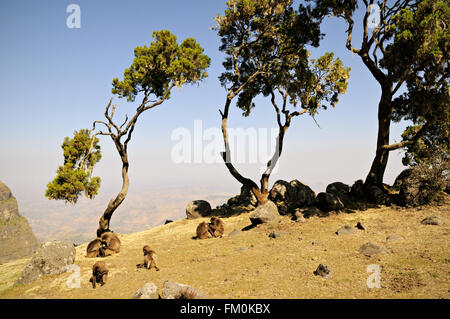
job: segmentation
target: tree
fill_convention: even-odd
[[[390,151],[402,148],[414,149],[424,136],[444,133],[446,129],[448,141],[449,103],[448,87],[449,83],[449,37],[448,26],[450,18],[450,11],[448,1],[431,0],[417,1],[373,1],[363,0],[364,8],[362,23],[362,45],[357,49],[352,43],[354,23],[359,14],[357,1],[325,0],[308,0],[315,2],[314,12],[316,17],[321,19],[330,14],[344,19],[348,25],[347,32],[346,47],[353,53],[358,55],[380,85],[381,95],[378,105],[378,132],[376,153],[365,183],[367,189],[372,185],[381,186]],[[404,132],[402,142],[389,144],[391,121],[410,120],[414,123]],[[371,31],[373,13],[380,19]],[[406,92],[398,97],[399,90],[406,87]]]
[[[251,190],[261,205],[268,199],[269,189],[268,184],[270,176],[282,152],[284,136],[293,118],[307,113],[314,117],[320,109],[327,109],[327,103],[334,107],[338,100],[338,95],[346,92],[349,71],[339,59],[333,59],[333,53],[328,53],[317,59],[309,59],[309,52],[305,49],[306,45],[318,46],[320,35],[318,23],[312,20],[309,9],[300,5],[298,12],[292,8],[292,1],[284,0],[238,0],[227,2],[227,8],[224,15],[216,17],[218,33],[222,40],[221,51],[225,52],[226,58],[224,63],[225,71],[219,78],[221,83],[227,90],[225,106],[220,112],[222,119],[222,128],[225,150],[222,154],[225,164],[232,176],[244,186]],[[237,97],[236,105],[243,110],[243,116],[249,116],[255,106],[254,99],[259,94],[269,98],[275,111],[278,127],[278,134],[274,153],[261,177],[259,187],[255,182],[239,173],[232,163],[227,128],[227,123],[231,102]]]
[[[122,188],[115,198],[111,199],[99,221],[98,236],[109,229],[110,222],[112,215],[126,197],[129,185],[128,168],[129,170],[128,146],[138,119],[144,112],[161,104],[170,98],[171,90],[176,86],[180,88],[184,85],[197,83],[208,76],[206,71],[210,63],[210,58],[203,54],[203,48],[192,38],[185,39],[181,44],[177,43],[176,36],[166,30],[152,32],[154,40],[149,47],[136,47],[134,51],[135,57],[130,67],[125,69],[123,81],[114,77],[112,93],[133,102],[141,94],[142,99],[134,114],[131,118],[126,117],[121,124],[115,123],[114,115],[116,108],[116,104],[112,105],[112,97],[105,110],[105,121],[94,121],[92,129],[76,132],[73,139],[66,138],[63,145],[65,160],[64,166],[59,167],[56,178],[47,187],[46,196],[50,199],[63,199],[74,204],[83,190],[90,199],[96,194],[101,182],[98,177],[90,178],[93,167],[100,158],[100,149],[97,136],[109,136],[114,143],[122,163]],[[100,125],[104,130],[96,128]]]

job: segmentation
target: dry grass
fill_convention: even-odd
[[[352,214],[339,214],[323,218],[313,217],[302,223],[297,223],[284,216],[275,224],[259,226],[244,232],[239,236],[231,238],[227,235],[235,229],[242,229],[250,224],[247,214],[224,219],[225,225],[225,237],[202,240],[192,240],[198,223],[208,219],[181,220],[138,233],[120,236],[122,248],[119,254],[103,259],[110,270],[107,285],[93,289],[89,283],[92,266],[99,258],[85,259],[86,244],[77,247],[76,264],[81,267],[81,289],[68,289],[65,282],[71,275],[67,273],[56,276],[45,276],[32,284],[11,288],[28,260],[20,260],[0,266],[0,298],[131,298],[137,290],[147,282],[154,282],[161,292],[164,281],[169,280],[191,285],[204,293],[209,298],[449,298],[450,281],[449,216],[450,204],[419,209],[387,208],[370,209]],[[135,265],[142,262],[142,247],[147,244],[157,252],[160,271],[137,269]],[[370,274],[366,271],[369,264],[381,265],[381,288],[367,288],[366,281]],[[389,253],[371,257],[362,256],[358,251],[361,245],[369,241],[386,248]],[[358,221],[364,222],[368,230],[349,235],[336,235],[334,231],[346,224],[355,226]],[[334,272],[328,280],[312,274],[320,263],[328,265]],[[422,225],[420,220],[431,215],[439,215],[445,220],[440,226]],[[287,235],[273,239],[267,236],[275,230],[287,231]],[[386,237],[394,234],[402,236],[403,241],[387,242]]]

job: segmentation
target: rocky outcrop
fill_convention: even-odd
[[[70,243],[66,243],[58,241],[44,242],[33,255],[32,259],[27,265],[14,285],[23,284],[27,284],[33,282],[38,279],[43,275],[56,275],[68,271],[68,266],[74,264],[76,253],[75,247]]]
[[[30,256],[38,248],[38,242],[29,225],[27,220],[19,214],[17,199],[12,195],[11,191],[5,184],[0,181],[0,263],[4,263],[13,260]]]

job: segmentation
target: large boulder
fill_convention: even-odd
[[[330,184],[326,187],[326,193],[329,193],[334,195],[338,197],[345,206],[349,205],[351,201],[350,196],[350,189],[349,185],[339,182],[335,182]]]
[[[282,180],[278,180],[273,186],[269,194],[269,199],[276,204],[280,215],[284,215],[289,214],[293,214],[296,208],[300,208],[304,207],[309,206],[314,202],[315,197],[315,193],[311,188],[297,180],[295,180],[288,182]]]
[[[336,211],[344,209],[344,205],[342,201],[337,196],[330,193],[320,192],[317,196],[315,201],[315,205],[321,210],[325,212]]]
[[[278,211],[277,207],[272,201],[268,200],[268,201],[258,207],[251,213],[249,217],[251,221],[252,224],[254,225],[271,222],[276,220],[278,219],[280,215]]]
[[[206,217],[211,215],[211,207],[209,203],[207,201],[203,200],[195,200],[188,203],[188,204],[186,208],[186,213],[187,219],[194,219],[202,217]]]
[[[9,188],[0,181],[0,263],[4,263],[13,260],[31,256],[32,254],[37,248],[39,244],[29,225],[27,220],[19,214],[17,199],[12,194]]]
[[[257,199],[249,187],[242,185],[240,194],[228,199],[227,203],[213,210],[213,215],[231,216],[232,215],[249,212],[254,210],[257,206]]]
[[[15,285],[22,284],[27,284],[33,282],[38,279],[43,275],[55,275],[68,271],[68,266],[74,264],[76,253],[75,247],[70,243],[66,243],[58,241],[50,241],[42,244],[34,254],[30,262],[25,267]]]
[[[163,286],[161,298],[164,299],[204,299],[206,298],[202,292],[188,285],[182,284],[176,282],[166,281]]]

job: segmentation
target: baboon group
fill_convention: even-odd
[[[222,237],[224,232],[224,224],[222,220],[220,218],[216,217],[211,217],[210,221],[209,223],[203,222],[200,223],[197,228],[196,232],[197,236],[193,238],[200,239],[204,239],[214,237]]]
[[[102,233],[101,237],[95,239],[88,244],[86,257],[91,258],[102,257],[106,257],[120,252],[121,242],[117,235],[110,231]],[[220,218],[212,216],[209,223],[203,222],[198,225],[196,232],[197,234],[196,239],[204,239],[214,237],[222,237],[224,232],[224,223]],[[106,283],[109,271],[104,261],[97,261],[92,268],[92,275],[89,281],[94,289],[98,283],[102,286]],[[156,272],[160,270],[157,265],[157,253],[146,244],[143,249],[144,262],[136,265],[137,268],[144,268],[148,270],[155,268]]]

